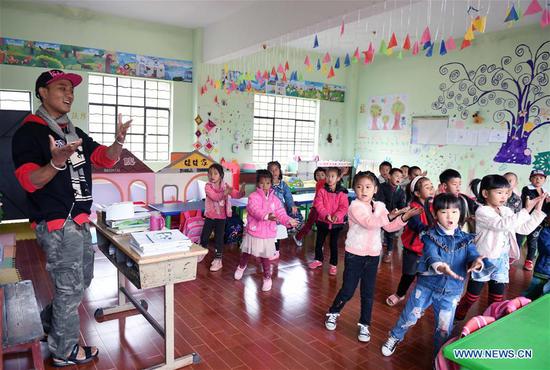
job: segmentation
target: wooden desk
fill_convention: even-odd
[[[117,277],[119,290],[118,297],[118,305],[113,307],[96,309],[95,315],[96,319],[106,315],[137,309],[153,327],[165,340],[165,363],[151,368],[152,369],[174,369],[200,362],[200,357],[195,352],[179,358],[174,358],[174,284],[196,279],[197,258],[207,254],[207,250],[194,243],[189,251],[142,257],[130,247],[130,235],[118,235],[110,232],[101,222],[95,223],[97,232],[98,248],[116,267],[118,271]],[[139,289],[144,289],[163,286],[165,295],[164,328],[147,312],[147,303],[143,300],[139,302],[126,290],[124,282],[125,277]],[[114,246],[118,253],[109,254],[109,246]],[[132,262],[130,267],[126,262],[127,258]]]

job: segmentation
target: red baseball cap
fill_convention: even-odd
[[[44,87],[56,81],[64,79],[70,81],[73,86],[74,87],[78,86],[82,81],[82,77],[80,75],[72,73],[66,73],[60,70],[52,69],[41,74],[36,81],[35,92],[36,97],[40,99],[39,88]]]

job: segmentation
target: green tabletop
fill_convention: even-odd
[[[446,358],[461,365],[463,369],[475,370],[479,369],[520,370],[550,370],[550,295],[545,295],[537,300],[481,329],[445,347],[443,353]],[[513,354],[516,358],[512,359],[475,358],[456,358],[456,350],[464,350],[466,349],[512,349],[507,354]],[[516,350],[531,350],[532,358],[517,358],[524,357],[529,353],[521,353]]]

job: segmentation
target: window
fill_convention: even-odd
[[[32,99],[30,91],[22,91],[4,90],[0,90],[0,110],[9,110],[28,111],[32,111]]]
[[[119,113],[123,115],[123,121],[132,118],[132,125],[126,138],[125,147],[140,159],[148,161],[169,161],[170,128],[172,99],[172,87],[171,82],[124,77],[90,74],[88,83],[89,89],[89,135],[102,144],[109,145],[113,143],[115,136],[117,117]]]
[[[282,96],[257,94],[254,98],[253,161],[259,165],[264,165],[273,160],[277,160],[286,164],[294,155],[313,156],[317,150],[317,138],[319,109],[318,100],[304,99]]]

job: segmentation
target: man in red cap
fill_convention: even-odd
[[[118,161],[131,120],[123,124],[119,114],[115,142],[109,147],[98,144],[79,128],[74,126],[68,117],[74,98],[74,88],[83,81],[79,75],[58,70],[51,70],[41,74],[36,82],[36,95],[42,103],[34,115],[27,116],[13,137],[12,148],[16,177],[27,194],[29,218],[35,227],[37,239],[46,255],[46,266],[54,286],[53,300],[41,313],[44,329],[48,336],[48,344],[55,366],[68,366],[92,361],[98,354],[97,347],[79,346],[79,332],[80,324],[78,310],[85,289],[90,285],[93,275],[94,252],[92,248],[89,220],[92,198],[91,164],[101,167],[111,167]]]

